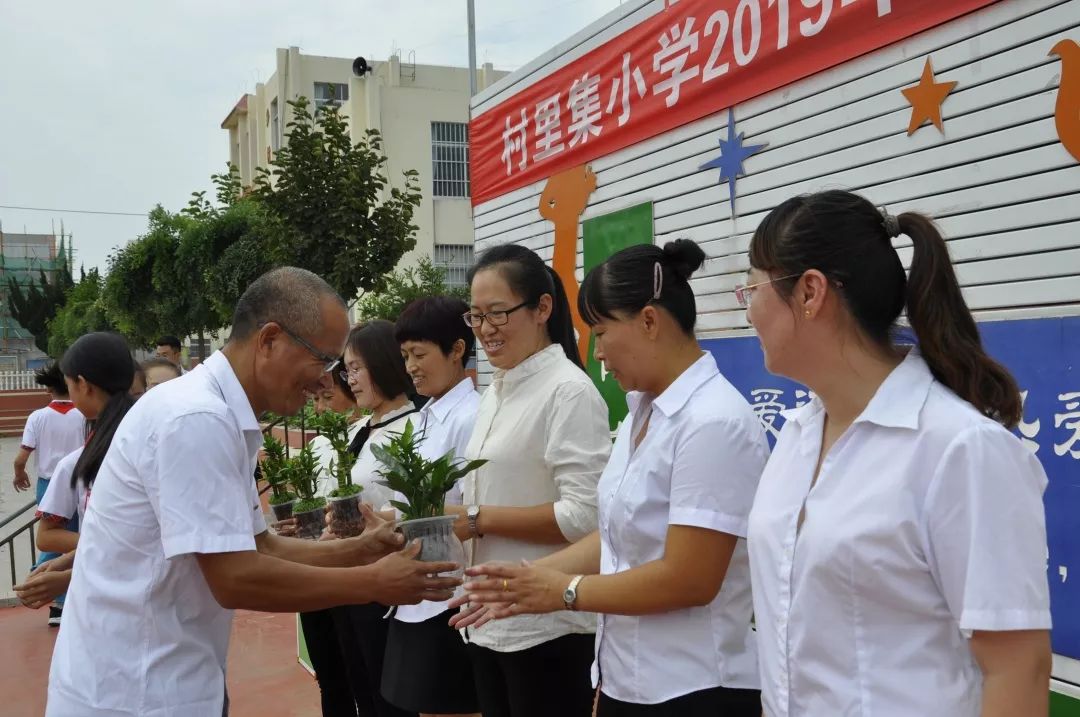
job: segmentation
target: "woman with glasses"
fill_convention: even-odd
[[[371,450],[371,445],[382,445],[396,433],[402,432],[409,420],[415,420],[416,409],[408,397],[414,389],[394,333],[394,324],[382,319],[359,324],[351,330],[346,344],[342,374],[355,398],[355,405],[367,415],[357,422],[350,449],[357,459],[352,470],[352,482],[363,487],[359,499],[379,510],[387,505],[391,497],[389,489],[377,483],[381,466]],[[388,607],[377,602],[332,609],[355,701],[360,714],[381,717],[402,717],[416,714],[395,707],[382,696],[381,687],[388,626]]]
[[[489,462],[463,480],[464,508],[457,508],[459,537],[472,539],[472,562],[533,560],[591,534],[597,527],[596,485],[611,448],[607,406],[582,367],[565,292],[558,276],[533,252],[518,245],[504,245],[487,250],[470,271],[471,307],[464,317],[495,370],[479,408],[476,426],[465,453],[468,459],[485,459]],[[595,617],[566,610],[545,615],[521,615],[468,630],[480,710],[485,717],[590,716],[594,694],[589,680]]]
[[[913,212],[893,217],[850,192],[830,191],[791,199],[774,209],[757,228],[751,241],[749,285],[737,293],[760,340],[768,370],[806,384],[817,396],[787,419],[763,476],[749,518],[749,542],[764,708],[769,717],[870,714],[880,717],[998,717],[1046,714],[1050,668],[1049,611],[1043,495],[1047,480],[1039,461],[1009,431],[1023,415],[1019,387],[1007,370],[988,356],[961,291],[943,238],[929,218]],[[909,276],[891,242],[902,234],[910,238],[914,249]],[[905,309],[914,341],[896,341],[895,323]]]
[[[598,487],[599,530],[574,545],[529,565],[491,564],[470,568],[471,582],[465,584],[468,599],[492,605],[475,613],[477,621],[520,614],[545,614],[571,605],[575,609],[600,614],[593,679],[601,682],[597,717],[761,717],[745,524],[768,453],[764,430],[746,400],[721,374],[714,357],[700,348],[693,331],[698,312],[689,279],[706,258],[702,249],[689,240],[679,240],[663,246],[639,245],[618,252],[587,274],[578,298],[580,312],[592,329],[595,355],[627,393],[630,415],[622,423]],[[472,621],[473,615],[463,615],[458,624]]]

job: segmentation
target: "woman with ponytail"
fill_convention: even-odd
[[[787,200],[765,218],[751,239],[749,284],[735,291],[759,337],[768,369],[809,386],[816,398],[788,417],[764,474],[750,516],[749,543],[765,715],[772,717],[867,714],[883,717],[989,717],[1046,714],[1050,668],[1049,613],[1043,495],[1047,479],[1039,462],[1010,431],[1022,416],[1019,390],[1007,370],[987,355],[959,287],[943,237],[929,219],[913,212],[892,216],[850,192],[830,191]],[[914,243],[909,277],[891,241],[904,234]],[[905,309],[914,341],[900,340],[895,324]]]
[[[36,571],[19,590],[21,599],[31,607],[39,607],[45,596],[42,591],[55,589],[58,581],[70,581],[71,564],[79,536],[69,523],[75,517],[82,521],[97,473],[117,427],[136,400],[129,394],[135,375],[135,366],[126,342],[119,334],[99,332],[83,335],[66,352],[60,362],[59,367],[74,405],[92,427],[85,444],[59,460],[54,478],[40,502],[37,542],[42,549],[68,554],[45,566],[49,575],[43,576]]]
[[[768,452],[763,428],[747,402],[722,375],[713,356],[700,348],[693,332],[698,310],[688,278],[704,263],[704,251],[690,240],[678,240],[662,247],[643,245],[623,249],[588,273],[579,294],[579,308],[595,339],[595,356],[628,394],[629,416],[622,423],[599,484],[599,529],[579,542],[529,565],[489,564],[469,569],[473,580],[464,587],[475,610],[456,622],[481,624],[492,618],[573,609],[600,614],[594,680],[602,675],[596,717],[709,717],[760,717],[761,710],[746,541],[746,520]],[[490,604],[486,611],[475,609],[477,602]]]
[[[462,481],[463,506],[446,506],[458,515],[458,536],[472,541],[466,550],[474,562],[533,560],[587,536],[597,528],[596,485],[611,448],[607,407],[584,370],[576,346],[569,305],[559,277],[532,251],[517,245],[502,245],[486,251],[470,271],[471,306],[462,318],[471,328],[494,369],[492,383],[481,398],[474,430],[463,457],[489,461]],[[524,717],[533,715],[590,716],[593,694],[589,679],[595,618],[566,610],[542,616],[521,615],[468,630],[480,711],[487,717]]]

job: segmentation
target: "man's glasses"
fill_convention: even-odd
[[[532,305],[536,302],[527,301],[506,310],[498,310],[481,313],[466,312],[462,317],[466,325],[472,328],[477,328],[481,327],[485,320],[492,326],[501,326],[508,323],[510,314],[524,307]]]
[[[333,357],[322,352],[317,349],[304,339],[278,322],[274,321],[274,323],[292,340],[304,348],[314,357],[323,363],[323,373],[327,373],[333,370],[340,362],[340,357]],[[272,322],[266,322],[259,327],[267,325]]]

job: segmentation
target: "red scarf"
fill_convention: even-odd
[[[70,411],[76,407],[73,402],[69,400],[53,400],[47,406],[61,414],[65,415]]]

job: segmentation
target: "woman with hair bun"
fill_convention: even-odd
[[[622,423],[598,487],[599,529],[574,545],[527,565],[483,564],[468,570],[467,597],[474,607],[461,618],[460,624],[568,609],[600,614],[592,682],[600,684],[597,716],[647,715],[690,717],[718,715],[758,717],[761,713],[746,539],[747,518],[768,450],[763,428],[747,402],[722,375],[713,356],[700,348],[695,337],[696,305],[689,278],[704,262],[704,252],[690,240],[678,240],[661,247],[645,245],[623,249],[588,273],[579,293],[579,311],[593,331],[595,356],[628,394],[629,415]]]

